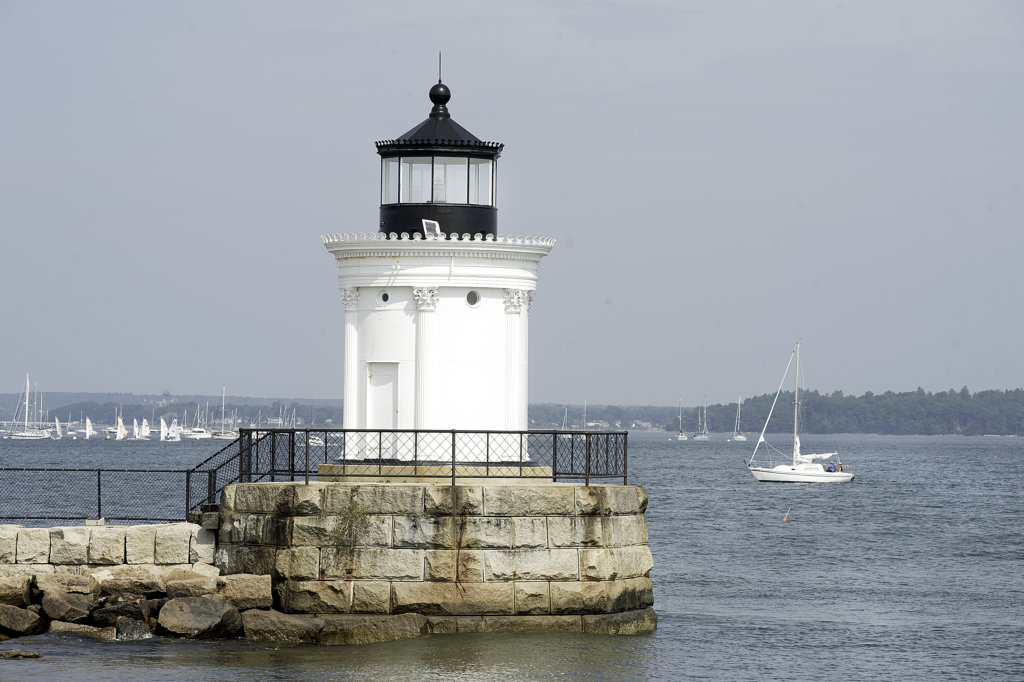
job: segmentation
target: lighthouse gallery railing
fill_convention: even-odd
[[[215,504],[223,487],[237,482],[334,480],[367,478],[396,482],[412,479],[435,479],[455,484],[461,481],[513,478],[559,481],[616,481],[627,482],[628,445],[626,432],[546,431],[377,430],[331,429],[242,429],[237,440],[187,472],[186,507],[190,514],[200,509],[203,504]]]

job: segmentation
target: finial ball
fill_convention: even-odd
[[[432,87],[429,92],[429,96],[432,103],[436,105],[446,105],[451,98],[451,92],[449,88],[440,81]]]

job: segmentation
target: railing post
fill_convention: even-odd
[[[101,469],[96,469],[97,483],[97,514],[96,519],[102,518],[101,489]]]
[[[622,434],[623,458],[623,485],[627,485],[628,459],[628,432]]]
[[[551,461],[552,475],[552,481],[557,483],[557,458],[558,440],[559,434],[555,431],[552,435],[552,457]]]
[[[217,479],[216,472],[216,468],[214,468],[207,471],[207,504],[215,504],[216,502]]]
[[[452,456],[451,472],[452,486],[456,486],[456,432],[453,428],[451,432],[452,441],[451,442],[451,458]]]
[[[589,482],[591,463],[591,435],[588,431],[585,435],[586,452],[585,467],[585,485],[589,487]]]
[[[185,474],[186,478],[185,485],[185,514],[184,519],[187,520],[190,512],[191,506],[191,489],[190,491],[191,471],[186,471]]]
[[[288,461],[289,467],[289,481],[294,482],[295,476],[295,458],[296,454],[295,451],[296,431],[292,430],[289,434],[289,457]],[[308,439],[308,430],[307,432],[307,441]]]
[[[309,483],[309,429],[306,430],[305,452],[304,475],[304,481],[307,486]]]

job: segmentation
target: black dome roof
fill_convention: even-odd
[[[434,105],[428,118],[396,139],[376,142],[379,155],[390,156],[413,151],[451,151],[497,158],[503,149],[503,143],[482,141],[452,119],[446,105],[451,97],[451,90],[439,80],[429,91],[430,100]]]

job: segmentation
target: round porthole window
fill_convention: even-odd
[[[480,301],[480,296],[478,292],[471,290],[466,294],[466,300],[469,306],[474,307],[478,305]]]
[[[387,303],[390,299],[390,294],[386,291],[380,291],[377,296],[377,300],[378,304],[382,305]]]

